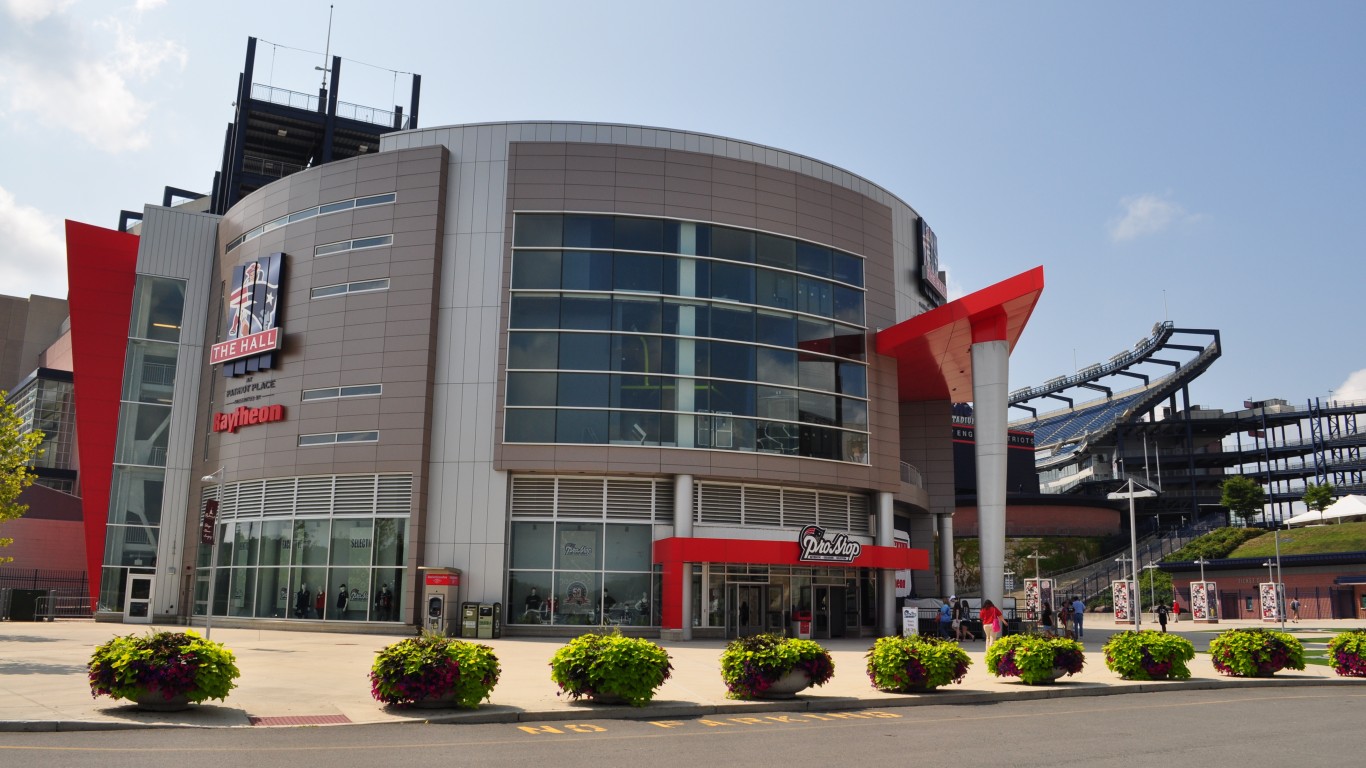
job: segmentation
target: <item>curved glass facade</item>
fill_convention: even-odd
[[[867,462],[868,414],[862,257],[809,242],[731,227],[667,219],[604,215],[523,213],[515,219],[508,344],[505,425],[505,442],[638,445],[764,452],[863,463]]]

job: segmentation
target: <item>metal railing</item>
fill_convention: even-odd
[[[91,618],[93,614],[89,598],[85,596],[67,596],[51,594],[37,598],[35,608],[35,618],[51,621],[60,618]]]
[[[901,482],[909,484],[918,488],[924,489],[925,487],[922,474],[918,468],[911,464],[904,461],[900,463],[900,476]]]
[[[273,160],[253,155],[243,155],[243,171],[259,175],[275,178],[282,178],[302,170],[305,166]]]
[[[342,101],[337,101],[336,115],[340,117],[392,128],[407,129],[411,126],[411,117],[404,114],[396,127],[396,112]],[[253,83],[251,89],[251,97],[258,100],[284,105],[312,112],[320,112],[319,97],[315,94],[304,93],[257,83]]]

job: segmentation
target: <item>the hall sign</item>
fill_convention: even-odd
[[[844,533],[835,534],[832,538],[827,538],[825,529],[817,525],[808,525],[801,530],[799,537],[800,554],[798,558],[800,562],[841,563],[851,563],[861,554],[861,544],[848,538]]]
[[[254,408],[240,407],[231,412],[221,412],[213,414],[213,431],[233,433],[241,427],[281,421],[285,420],[285,412],[282,405],[277,404]]]
[[[280,302],[283,296],[284,253],[276,252],[235,267],[229,292],[226,298],[227,326],[225,340],[212,345],[210,351],[210,365],[222,364],[223,376],[230,377],[246,375],[274,368],[274,352],[282,347]]]

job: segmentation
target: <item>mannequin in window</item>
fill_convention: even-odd
[[[314,603],[315,609],[315,618],[322,619],[324,615],[324,609],[326,597],[326,593],[322,587],[320,587],[316,594]]]
[[[346,612],[349,601],[349,594],[346,585],[343,583],[340,587],[335,606],[338,611],[339,617]]]
[[[296,618],[306,618],[310,607],[310,592],[306,584],[302,584],[295,597],[294,614]]]

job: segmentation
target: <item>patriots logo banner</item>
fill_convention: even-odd
[[[284,254],[277,252],[234,268],[231,288],[226,301],[227,326],[226,341],[212,345],[210,357],[211,364],[223,364],[223,373],[227,378],[272,369],[274,362],[274,352],[279,348],[282,338],[280,332],[280,299]]]

